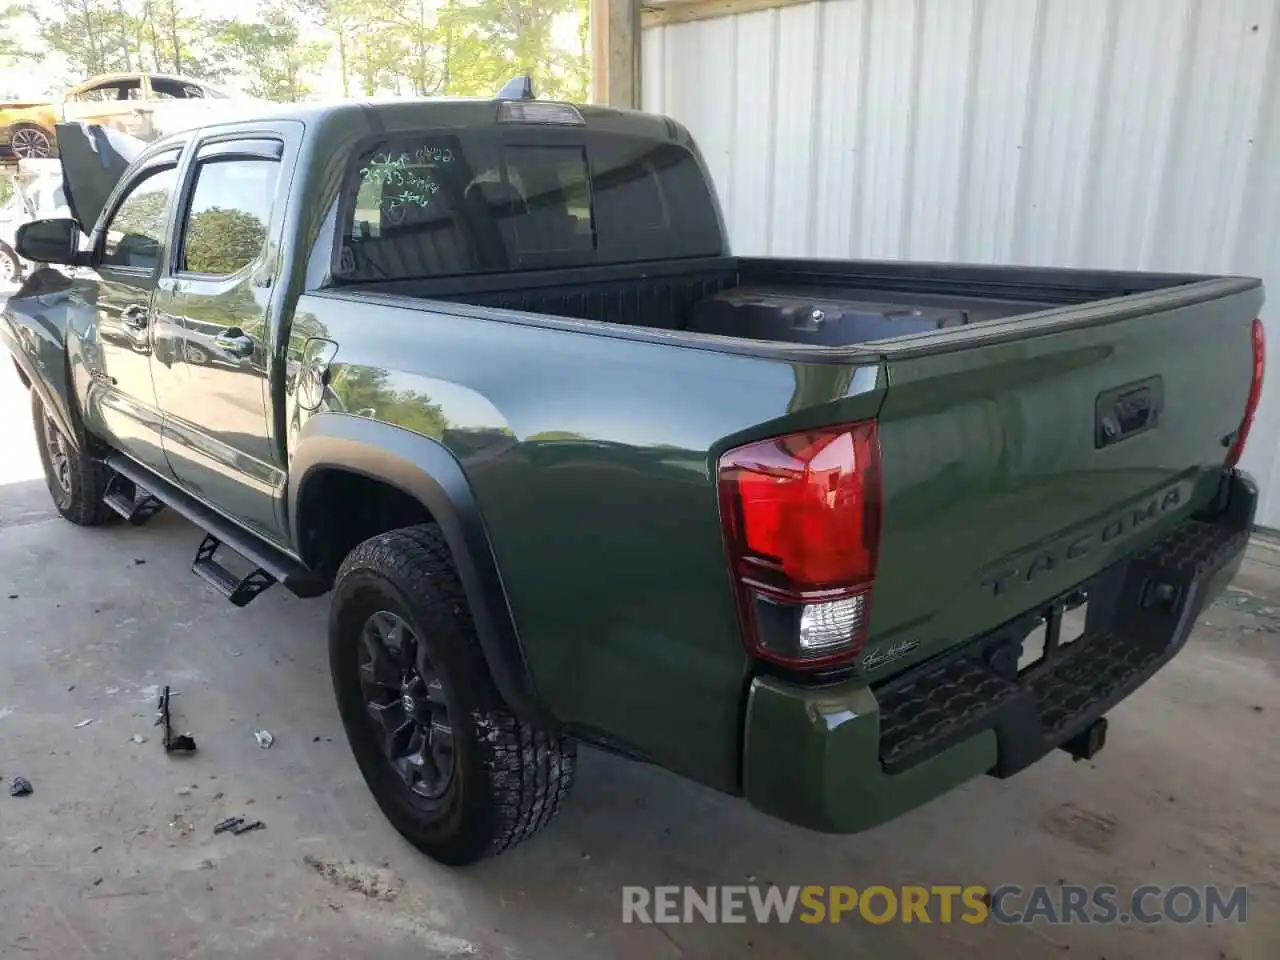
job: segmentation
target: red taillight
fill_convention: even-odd
[[[829,666],[854,658],[865,641],[879,539],[881,499],[879,442],[876,423],[870,421],[787,435],[749,444],[724,453],[718,464],[720,507],[745,640],[752,654],[789,666],[809,668]]]
[[[1237,465],[1244,451],[1261,396],[1265,366],[1265,338],[1263,325],[1260,319],[1253,320],[1252,337],[1252,349],[1253,353],[1252,378],[1244,415],[1226,459],[1225,466],[1229,469]]]

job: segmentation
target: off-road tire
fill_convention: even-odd
[[[88,455],[85,435],[77,423],[73,426],[80,432],[74,443],[69,442],[48,414],[37,393],[32,390],[32,412],[37,444],[47,486],[58,512],[67,520],[80,526],[97,526],[114,522],[119,516],[102,500],[112,473],[105,465]],[[59,480],[54,465],[56,453],[49,442],[49,430],[62,438],[62,451],[67,461],[66,478],[70,489],[64,489]]]
[[[501,852],[534,835],[551,821],[568,793],[575,772],[576,746],[571,740],[518,718],[497,693],[483,656],[465,596],[443,535],[434,523],[379,534],[357,546],[343,562],[335,582],[330,615],[330,654],[332,678],[342,720],[358,765],[377,803],[398,832],[430,857],[446,865],[461,866]],[[411,791],[386,758],[358,676],[359,648],[363,626],[378,611],[387,611],[404,620],[424,646],[441,682],[454,738],[454,771],[443,796],[429,804]]]

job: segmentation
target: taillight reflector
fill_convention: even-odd
[[[1233,443],[1228,453],[1225,463],[1226,468],[1230,469],[1237,465],[1244,451],[1260,400],[1265,369],[1265,335],[1262,320],[1254,318],[1252,330],[1252,377],[1244,414]]]
[[[754,655],[789,666],[809,668],[833,665],[856,657],[865,639],[879,541],[881,502],[880,458],[877,425],[869,421],[770,438],[730,450],[719,459],[718,472],[720,507],[745,642]]]

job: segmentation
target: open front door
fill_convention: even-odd
[[[63,188],[71,214],[86,235],[91,233],[116,186],[133,160],[147,147],[146,143],[119,131],[95,124],[73,123],[58,123],[56,128],[63,179]]]

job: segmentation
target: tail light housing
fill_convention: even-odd
[[[1225,468],[1230,469],[1237,465],[1244,451],[1260,400],[1265,368],[1265,335],[1262,320],[1254,318],[1252,330],[1252,377],[1244,414],[1225,462]]]
[[[718,459],[718,484],[721,515],[744,641],[751,655],[791,668],[816,669],[840,665],[856,658],[866,639],[881,526],[881,464],[877,425],[872,420],[773,437],[732,449]]]

